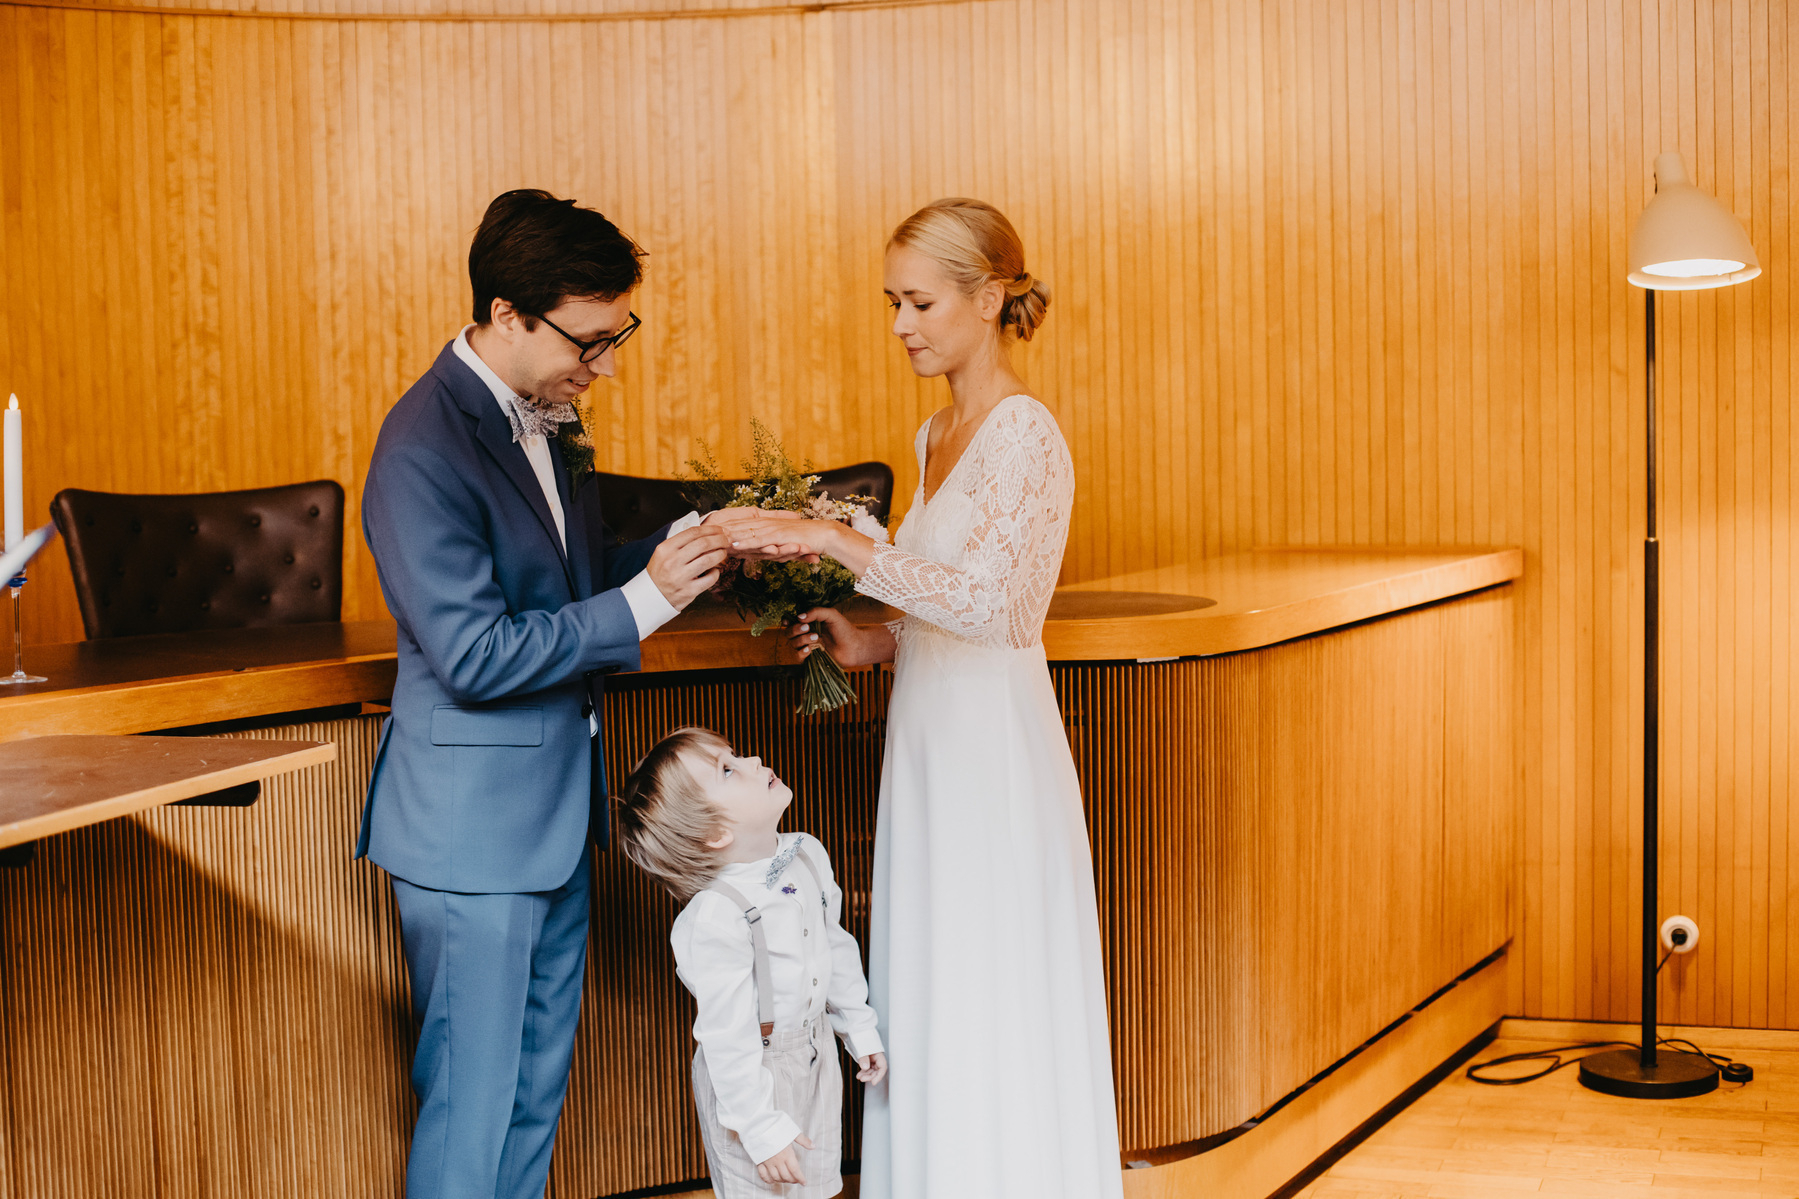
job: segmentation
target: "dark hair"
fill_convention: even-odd
[[[641,281],[644,251],[599,212],[576,206],[575,201],[559,199],[540,189],[518,189],[501,194],[490,203],[469,250],[469,270],[473,293],[473,320],[481,326],[489,322],[494,299],[506,300],[526,318],[526,329],[534,328],[534,317],[545,315],[570,296],[610,301],[635,289]]]

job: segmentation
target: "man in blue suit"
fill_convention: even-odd
[[[589,487],[576,495],[555,438],[558,426],[576,417],[570,402],[600,375],[613,375],[615,349],[639,324],[629,305],[641,277],[641,250],[602,215],[539,191],[511,191],[492,202],[469,251],[475,317],[386,416],[373,456],[363,496],[363,526],[398,633],[398,677],[367,797],[357,850],[392,874],[420,1036],[411,1077],[421,1104],[407,1167],[408,1199],[540,1199],[566,1087],[582,987],[590,905],[590,839],[606,846],[610,823],[595,712],[605,674],[640,666],[639,642],[714,582],[731,543],[727,523],[750,510],[691,515],[642,540],[615,547]]]

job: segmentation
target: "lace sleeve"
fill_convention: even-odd
[[[886,545],[877,545],[872,562],[856,589],[950,632],[976,641],[1005,641],[1017,648],[1033,644],[1040,638],[1041,623],[1059,573],[1073,494],[1073,469],[1062,437],[1046,410],[1032,401],[992,413],[993,429],[983,431],[974,511],[960,569]]]

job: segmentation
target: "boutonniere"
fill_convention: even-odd
[[[559,451],[570,478],[570,495],[577,493],[585,479],[594,473],[595,450],[577,405],[575,409],[576,415],[573,421],[563,423],[558,429],[557,442]]]

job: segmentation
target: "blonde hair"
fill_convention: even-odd
[[[631,861],[660,882],[683,905],[712,882],[721,867],[716,851],[705,843],[718,836],[723,818],[683,758],[695,754],[708,755],[731,748],[722,736],[708,729],[687,726],[663,737],[627,776],[618,799],[618,821],[622,848]]]
[[[933,201],[901,222],[890,237],[888,247],[903,246],[935,261],[967,297],[995,280],[1005,287],[1006,297],[998,324],[1003,335],[1008,329],[1021,340],[1029,341],[1045,317],[1050,297],[1047,285],[1033,277],[1025,267],[1023,245],[1011,222],[993,206],[978,200],[956,197]]]

